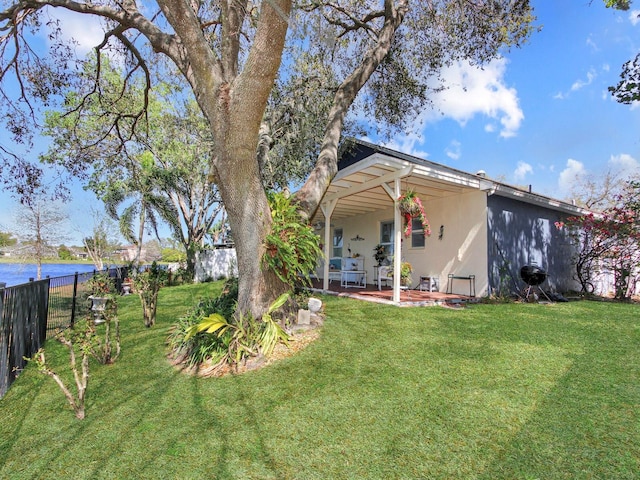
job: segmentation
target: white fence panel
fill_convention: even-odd
[[[222,278],[228,278],[238,275],[237,266],[236,250],[233,248],[226,248],[222,249],[207,250],[196,253],[195,277],[195,281],[199,283],[209,280],[216,280]]]

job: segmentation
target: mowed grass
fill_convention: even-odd
[[[220,283],[162,289],[156,327],[145,329],[138,299],[133,296],[120,299],[123,353],[116,363],[105,367],[92,361],[86,420],[77,421],[54,382],[28,367],[0,402],[0,478],[147,479],[413,479],[636,479],[640,473],[640,319],[638,306],[597,302],[539,305],[528,304],[478,305],[466,309],[400,308],[326,296],[327,319],[320,338],[299,353],[261,370],[226,378],[196,378],[182,374],[167,362],[165,340],[171,324],[202,296],[219,293]],[[54,363],[62,369],[67,359],[58,344],[48,343]]]

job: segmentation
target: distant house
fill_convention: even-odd
[[[526,265],[537,265],[548,272],[547,288],[561,292],[580,288],[573,278],[572,248],[564,232],[555,228],[555,223],[587,212],[572,204],[492,180],[482,172],[472,174],[359,140],[340,159],[338,173],[331,183],[313,220],[321,237],[326,258],[346,258],[358,254],[369,283],[376,283],[378,268],[373,256],[375,246],[382,245],[390,255],[400,255],[401,259],[412,263],[414,285],[422,275],[439,279],[436,289],[445,292],[450,275],[475,278],[476,294],[482,296],[497,293],[506,288],[525,285],[520,278],[520,268]],[[432,228],[432,236],[425,237],[420,223],[414,220],[413,233],[406,239],[402,233],[402,219],[393,202],[409,189],[415,190],[422,201]],[[330,262],[325,262],[316,273],[323,280],[324,289],[328,289],[331,276]],[[465,282],[457,282],[449,287],[461,293],[470,291]],[[394,301],[399,301],[399,283],[395,286]]]
[[[119,256],[123,262],[131,262],[135,260],[137,255],[138,247],[135,245],[126,245],[118,248],[114,253]],[[141,250],[140,257],[140,261],[146,261],[147,253],[147,249],[143,246]]]
[[[90,258],[85,248],[83,247],[79,247],[73,246],[75,247],[70,247],[70,250],[72,254],[75,258],[84,259]]]

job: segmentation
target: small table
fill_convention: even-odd
[[[448,280],[446,293],[453,293],[453,280],[464,280],[469,282],[469,290],[470,288],[469,295],[471,297],[475,297],[475,275],[471,275],[465,276],[461,275],[449,274],[448,276]]]
[[[347,288],[351,287],[362,288],[366,288],[366,270],[341,270],[341,287]]]

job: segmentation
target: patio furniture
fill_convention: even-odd
[[[382,285],[382,281],[393,281],[393,266],[380,266],[378,270],[378,276],[377,280],[378,284],[378,290],[381,290]]]
[[[340,257],[332,257],[329,261],[329,284],[334,280],[341,281],[342,261],[343,259]]]
[[[341,286],[347,288],[351,286],[362,288],[366,288],[366,272],[364,268],[364,257],[347,257],[342,259],[341,282]]]
[[[420,276],[420,281],[418,287],[420,291],[427,291],[431,292],[439,290],[439,277],[434,275],[427,276]]]
[[[353,287],[362,288],[366,288],[366,270],[341,270],[341,286],[345,288]]]
[[[469,282],[469,297],[475,297],[475,275],[471,275],[465,276],[461,275],[449,274],[448,276],[448,280],[446,293],[451,294],[453,290],[453,284],[454,280],[464,280]]]

